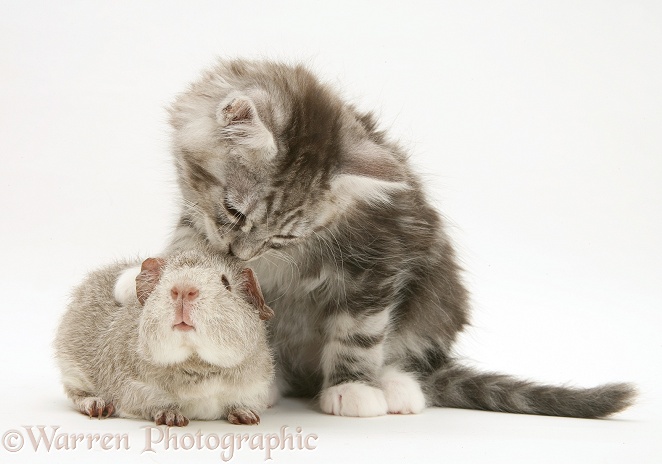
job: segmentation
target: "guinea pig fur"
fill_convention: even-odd
[[[259,424],[258,412],[266,407],[269,389],[274,373],[272,354],[268,346],[265,322],[274,314],[265,303],[254,273],[232,260],[205,252],[191,251],[165,258],[150,258],[144,261],[136,282],[138,299],[123,306],[117,305],[113,293],[115,282],[121,271],[137,263],[119,263],[93,272],[75,289],[70,303],[59,325],[54,345],[65,391],[80,411],[92,417],[116,416],[153,420],[158,424],[184,426],[192,419],[211,420],[226,418],[233,424]]]

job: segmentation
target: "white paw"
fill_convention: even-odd
[[[415,414],[419,413],[425,408],[426,404],[425,397],[417,380],[410,374],[401,371],[393,367],[385,367],[381,376],[381,384],[388,407],[388,413],[393,414]]]
[[[141,270],[141,266],[135,266],[127,269],[120,274],[115,285],[114,292],[114,297],[117,303],[124,305],[137,299],[136,292],[136,278]]]
[[[383,393],[380,389],[356,382],[349,382],[324,389],[320,398],[320,405],[323,412],[336,415],[358,417],[370,417],[384,415],[387,413],[387,403]]]

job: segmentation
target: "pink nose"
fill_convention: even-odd
[[[187,302],[191,302],[197,298],[199,294],[199,290],[197,288],[190,286],[184,286],[174,285],[171,290],[171,296],[173,300],[179,300],[180,298]]]
[[[195,327],[191,316],[195,306],[195,301],[199,295],[199,290],[195,286],[188,284],[176,284],[171,289],[171,297],[174,303],[175,311],[175,315],[173,327],[178,330],[191,330]]]

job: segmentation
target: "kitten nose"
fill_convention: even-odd
[[[180,285],[174,285],[171,290],[171,296],[173,300],[179,300],[180,298],[188,302],[194,301],[199,295],[199,291],[196,287],[192,286]]]

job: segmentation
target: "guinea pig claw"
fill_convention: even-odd
[[[109,417],[116,411],[112,403],[104,401],[103,399],[91,397],[86,399],[83,408],[83,412],[87,414],[91,418],[96,418],[100,419]]]
[[[107,418],[111,416],[115,411],[114,405],[112,403],[108,403],[106,406],[106,415],[103,417]]]
[[[228,421],[233,424],[238,425],[256,425],[260,423],[260,419],[258,414],[254,411],[249,409],[241,408],[235,408],[228,413]]]
[[[176,410],[161,410],[155,414],[155,421],[156,425],[179,426],[185,426],[189,424],[189,420],[178,411]]]

